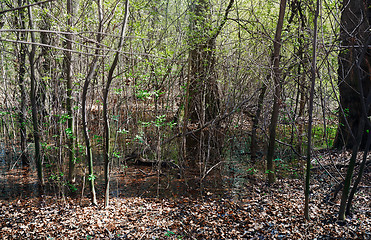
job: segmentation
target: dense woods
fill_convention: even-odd
[[[186,0],[124,0],[45,0],[1,0],[0,5],[0,49],[1,53],[0,118],[0,167],[1,171],[0,236],[12,238],[65,237],[106,239],[248,239],[355,238],[366,239],[371,237],[370,164],[368,153],[371,143],[371,64],[370,47],[371,2],[366,0],[267,0]],[[49,224],[39,223],[28,216],[47,220]]]

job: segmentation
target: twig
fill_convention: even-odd
[[[243,105],[251,100],[251,98],[249,98],[244,100],[229,112],[208,122],[196,129],[189,131],[185,133],[180,133],[162,142],[161,146],[165,144],[167,144],[173,140],[179,137],[184,137],[202,130],[208,127],[208,126],[216,124],[227,118],[233,114],[240,109]]]
[[[202,182],[204,178],[216,167],[222,163],[227,162],[225,161],[221,161],[219,162],[213,166],[205,173],[201,179]]]
[[[104,229],[108,232],[109,238],[109,239],[113,239],[114,237],[114,235],[106,228],[108,227],[104,227]]]
[[[50,2],[55,1],[56,0],[45,0],[47,1],[39,2],[38,2],[31,4],[23,6],[17,7],[14,8],[1,11],[0,10],[0,14],[3,14],[8,12],[20,10],[26,8],[37,5],[39,5]]]

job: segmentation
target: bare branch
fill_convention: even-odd
[[[3,14],[8,12],[20,10],[26,8],[37,5],[39,5],[50,2],[54,1],[56,0],[47,0],[42,2],[38,2],[31,4],[27,5],[14,8],[1,11],[0,10],[0,14]]]

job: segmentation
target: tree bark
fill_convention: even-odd
[[[370,4],[368,0],[365,5],[363,0],[343,0],[340,35],[341,43],[341,48],[338,59],[339,65],[338,72],[338,76],[340,100],[339,124],[336,138],[334,142],[334,147],[339,148],[344,147],[348,149],[353,149],[357,132],[360,125],[361,114],[362,112],[361,105],[359,99],[359,84],[355,74],[355,67],[354,63],[358,56],[361,49],[368,37],[370,25],[368,18],[364,16],[370,17]],[[371,88],[371,83],[367,80],[363,80],[364,95],[367,95]],[[371,63],[371,55],[368,54],[361,66],[364,71],[368,72],[367,66],[365,66],[365,62]],[[360,147],[364,149],[367,139],[367,134],[363,133],[361,145]]]
[[[286,6],[286,0],[280,0],[280,8],[277,26],[276,28],[276,32],[273,44],[274,45],[273,60],[273,66],[274,92],[274,100],[271,121],[269,129],[269,142],[267,156],[267,164],[268,184],[271,184],[275,182],[274,166],[273,162],[275,146],[276,136],[276,131],[281,101],[280,96],[281,98],[281,71],[279,67],[280,61],[281,36]]]
[[[103,110],[104,124],[105,140],[104,163],[105,187],[105,207],[108,207],[109,203],[109,191],[110,187],[109,183],[110,179],[110,133],[107,106],[108,95],[109,91],[113,78],[113,74],[118,63],[119,57],[119,53],[121,50],[124,40],[129,14],[129,0],[125,0],[125,9],[124,20],[122,26],[121,33],[116,53],[108,74],[106,85],[103,96]]]
[[[366,122],[369,123],[368,115],[369,111],[369,107],[371,102],[371,91],[368,91],[367,97],[365,100],[365,95],[364,84],[365,80],[370,80],[369,72],[371,71],[371,66],[368,66],[369,71],[367,72],[362,69],[361,64],[364,62],[368,63],[367,56],[368,49],[371,41],[371,36],[369,36],[358,49],[351,49],[353,56],[357,56],[354,60],[354,77],[358,82],[359,98],[359,102],[361,110],[361,115],[359,121],[359,126],[357,126],[357,134],[353,144],[352,156],[349,163],[346,176],[344,181],[344,185],[340,205],[338,219],[344,221],[346,213],[346,206],[348,205],[350,211],[351,202],[347,203],[354,169],[356,162],[357,154],[362,143],[362,139],[365,135],[368,136],[370,132],[365,129]],[[365,150],[364,154],[368,155],[367,154],[368,149]],[[362,174],[359,177],[359,181],[361,180]],[[366,145],[370,144],[368,139]],[[353,196],[351,196],[350,199],[351,201]]]
[[[45,105],[46,101],[46,93],[47,83],[51,78],[51,61],[50,48],[46,46],[41,46],[41,53],[39,59],[41,60],[40,75],[41,75],[39,80],[38,87],[36,90],[37,100],[38,109],[39,121],[42,125],[45,121],[45,117],[47,113]],[[40,29],[45,30],[50,30],[51,26],[50,20],[48,16],[44,13],[42,15],[42,20],[40,24]],[[41,43],[47,45],[51,45],[51,38],[50,33],[42,31],[40,34]],[[44,11],[46,9],[47,3],[41,5]]]
[[[215,60],[214,52],[215,50],[216,39],[221,31],[227,20],[228,15],[235,0],[231,0],[226,8],[224,17],[220,25],[214,29],[211,28],[211,20],[209,15],[210,7],[209,2],[205,0],[200,0],[192,3],[191,8],[190,32],[189,41],[190,48],[189,57],[189,75],[187,90],[186,109],[187,109],[184,123],[187,123],[187,130],[192,130],[216,118],[220,111],[220,98],[214,70]],[[198,131],[193,134],[186,135],[186,157],[189,166],[194,167],[196,166],[197,161],[201,160],[202,156],[201,152],[204,146],[211,148],[211,159],[217,159],[221,148],[222,139],[219,138],[216,130],[210,129],[202,131]]]
[[[72,53],[69,51],[65,51],[64,63],[65,67],[65,73],[67,92],[66,106],[68,118],[67,121],[67,127],[66,131],[68,149],[69,165],[68,180],[71,184],[75,182],[75,147],[74,124],[73,101],[73,89],[72,68],[73,64]],[[73,0],[67,0],[67,31],[71,33],[71,29],[73,26],[73,17],[74,13],[73,11],[74,7]],[[72,46],[73,36],[72,34],[66,34],[66,47],[68,50],[72,50]]]
[[[308,131],[307,156],[306,163],[305,188],[304,194],[305,196],[304,215],[307,220],[310,220],[309,211],[309,203],[310,181],[311,160],[312,142],[312,131],[313,111],[314,89],[315,85],[316,75],[316,69],[317,47],[317,22],[319,14],[319,6],[320,0],[317,0],[315,13],[314,20],[314,28],[313,41],[312,50],[313,56],[312,54],[311,73],[311,84],[309,102],[309,108],[308,112],[309,116]]]
[[[95,178],[93,166],[92,151],[90,140],[90,137],[88,132],[86,108],[87,93],[89,88],[90,83],[94,76],[95,75],[98,63],[98,58],[99,50],[101,46],[100,44],[102,40],[103,22],[102,4],[101,0],[97,0],[98,10],[99,25],[97,33],[97,41],[96,47],[95,54],[89,68],[88,74],[85,79],[83,88],[82,97],[82,123],[83,133],[85,141],[86,151],[88,170],[89,175],[88,180],[90,188],[90,195],[91,201],[93,205],[97,205],[96,195],[95,190]]]
[[[258,129],[261,112],[263,108],[263,104],[266,90],[267,90],[267,87],[265,82],[263,82],[261,87],[259,96],[258,101],[257,110],[254,117],[252,129],[251,142],[250,150],[251,152],[251,158],[254,163],[257,157],[257,150],[258,146],[257,141],[257,129]],[[270,73],[267,77],[268,80],[271,76],[271,74]]]
[[[26,107],[26,94],[25,85],[24,80],[25,82],[26,65],[27,45],[24,43],[20,43],[20,50],[18,58],[19,69],[18,82],[20,93],[20,109],[18,117],[20,133],[20,137],[21,159],[23,166],[27,166],[30,165],[27,152],[27,142],[26,117],[27,112]],[[25,22],[24,9],[20,9],[18,12],[18,19],[17,24],[19,29],[25,29]],[[17,33],[18,37],[21,41],[27,41],[27,32],[21,32]],[[24,4],[22,0],[18,0],[18,6],[22,6]]]
[[[32,43],[31,51],[29,55],[30,69],[31,75],[30,73],[31,83],[31,93],[30,95],[32,111],[32,116],[33,130],[35,149],[35,157],[38,179],[42,190],[44,183],[43,174],[43,163],[41,154],[40,143],[40,134],[39,129],[38,112],[37,99],[36,92],[37,86],[35,70],[35,61],[34,61],[36,49],[36,45]],[[32,12],[30,7],[28,7],[29,23],[30,29],[33,29],[33,21]],[[35,39],[34,33],[35,32],[31,31],[31,42],[33,43],[36,42]]]

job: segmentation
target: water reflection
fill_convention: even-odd
[[[149,166],[139,166],[133,163],[126,163],[114,161],[112,165],[111,182],[111,196],[114,197],[177,198],[181,196],[185,196],[194,198],[205,197],[217,197],[240,198],[246,191],[246,187],[248,180],[248,160],[246,156],[243,157],[239,154],[234,153],[224,158],[223,163],[216,167],[204,178],[199,170],[185,169],[184,174],[185,178],[180,177],[179,169],[168,167],[161,167],[160,171],[157,165]],[[0,182],[1,188],[0,195],[0,199],[11,199],[33,197],[37,197],[39,194],[37,176],[34,163],[31,162],[30,167],[22,167],[21,162],[17,159],[17,155],[14,151],[7,154],[4,143],[0,141]],[[45,189],[45,194],[59,198],[68,195],[73,195],[80,198],[83,192],[84,197],[88,197],[89,191],[87,187],[87,177],[83,177],[86,172],[85,161],[80,161],[76,167],[76,181],[74,194],[72,194],[70,186],[68,186],[66,176],[62,173],[67,171],[67,165],[63,168],[50,167],[46,162],[44,168],[46,182]],[[102,156],[94,152],[96,181],[96,187],[98,199],[103,197],[104,182]]]

